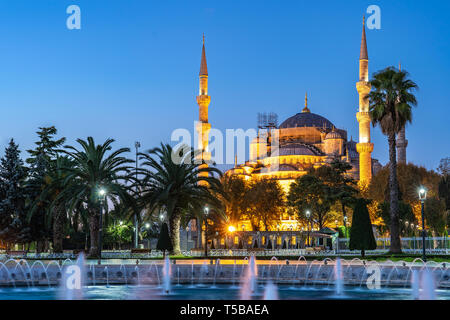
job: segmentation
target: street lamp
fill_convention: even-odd
[[[421,202],[421,208],[422,228],[422,237],[423,261],[426,262],[426,251],[425,238],[426,230],[425,232],[424,213],[424,202],[426,199],[427,191],[424,186],[420,187],[418,192],[419,194],[419,199]]]
[[[137,185],[138,177],[138,151],[141,146],[140,142],[136,141],[135,143],[136,155],[136,164],[135,168],[136,184],[136,195],[138,192],[138,183]],[[134,216],[134,224],[135,228],[134,239],[134,247],[137,248],[138,248],[138,222],[137,213],[135,213]]]
[[[148,249],[150,249],[150,243],[148,231],[150,227],[150,224],[149,223],[145,223],[144,227],[147,232],[146,234],[147,236],[147,241]]]
[[[99,250],[98,258],[98,262],[99,266],[101,264],[102,254],[102,242],[103,222],[103,209],[104,203],[106,199],[106,190],[102,188],[101,187],[99,191],[100,209],[99,229],[98,242],[98,247],[99,245],[98,252]]]
[[[311,214],[310,210],[306,210],[305,215],[308,220],[309,220],[308,230],[308,234],[307,243],[309,247],[310,245],[310,235],[311,223],[311,219],[310,221]]]
[[[233,226],[232,225],[228,226],[228,232],[232,235],[230,236],[232,240],[230,245],[230,249],[232,248],[233,244],[233,232],[237,231],[235,230],[237,229]],[[230,240],[229,242],[227,238],[226,240],[229,244]]]
[[[290,232],[289,235],[290,236],[288,244],[288,249],[291,249],[292,247],[292,234],[293,226],[292,223],[289,227]]]
[[[345,238],[347,238],[347,228],[346,228],[348,217],[346,216],[345,215],[343,219],[344,221],[344,226]]]
[[[186,227],[186,251],[188,251],[188,247],[189,235],[189,231],[190,223],[188,223],[188,225]]]
[[[208,243],[207,234],[208,230],[207,229],[208,225],[208,221],[209,207],[207,206],[206,205],[204,209],[205,217],[205,257],[209,256],[208,255],[208,250],[207,252],[208,247]]]

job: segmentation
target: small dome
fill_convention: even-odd
[[[330,139],[342,139],[342,137],[339,132],[338,132],[334,129],[326,135],[325,140]]]

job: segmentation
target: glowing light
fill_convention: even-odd
[[[228,231],[232,233],[233,232],[237,229],[235,227],[230,225],[228,228]]]
[[[427,191],[423,186],[421,188],[420,186],[418,193],[419,191],[419,199],[422,201],[426,199]]]

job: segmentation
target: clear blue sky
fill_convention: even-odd
[[[381,30],[367,30],[370,72],[401,62],[421,88],[417,94],[419,105],[414,111],[413,124],[407,128],[408,160],[435,169],[442,157],[450,156],[450,134],[449,121],[450,88],[448,78],[450,71],[450,1],[442,1],[209,1],[57,0],[0,0],[0,141],[1,155],[9,138],[14,137],[23,150],[31,147],[36,138],[35,131],[40,126],[55,125],[72,145],[76,138],[92,135],[99,142],[109,137],[117,139],[116,147],[132,146],[138,139],[146,150],[164,141],[169,142],[171,131],[176,128],[191,128],[198,115],[196,100],[202,36],[205,31],[211,101],[209,118],[212,126],[219,129],[255,127],[257,111],[275,111],[281,121],[299,111],[303,105],[304,93],[308,90],[310,111],[324,116],[356,138],[359,131],[355,115],[359,103],[356,88],[362,16],[370,4],[377,4],[381,9]],[[81,30],[67,30],[66,25],[66,7],[75,3],[81,7]],[[388,158],[386,139],[376,127],[373,131],[374,154],[384,165]]]

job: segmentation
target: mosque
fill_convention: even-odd
[[[349,163],[353,167],[348,173],[362,185],[369,183],[373,175],[381,168],[381,164],[371,156],[374,146],[371,141],[369,103],[362,98],[371,91],[368,67],[369,63],[364,20],[363,24],[359,62],[359,78],[355,85],[359,96],[359,110],[356,114],[356,119],[359,125],[359,133],[358,142],[349,137],[346,130],[335,126],[331,120],[313,112],[313,108],[308,105],[308,100],[306,95],[303,109],[299,112],[285,120],[278,126],[272,124],[271,130],[259,130],[258,136],[250,143],[250,152],[248,161],[242,164],[235,163],[235,167],[227,171],[226,174],[239,176],[247,180],[263,177],[276,179],[286,192],[290,184],[297,178],[307,173],[308,169],[312,167],[316,168],[324,165],[336,158]],[[204,39],[203,41],[200,75],[200,91],[197,101],[199,108],[199,122],[196,128],[199,138],[198,145],[203,151],[202,158],[207,162],[211,157],[208,148],[208,139],[211,126],[208,121],[208,108],[210,101],[208,94],[208,75]],[[399,135],[397,144],[398,148],[399,162],[406,162],[406,151],[407,141],[403,132]],[[281,229],[290,230],[299,228],[295,219],[288,217],[280,217]],[[278,143],[272,143],[275,136]]]

